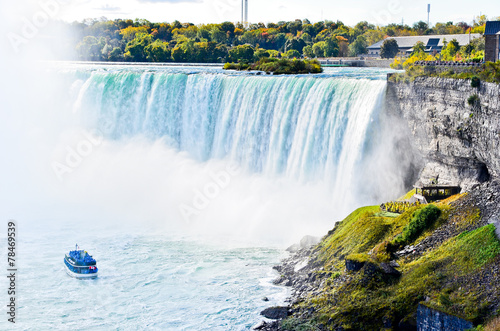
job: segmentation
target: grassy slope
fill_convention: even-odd
[[[319,295],[313,296],[299,305],[303,307],[315,307],[314,319],[308,321],[294,320],[285,322],[286,327],[292,330],[318,323],[330,326],[341,325],[347,330],[377,330],[383,328],[383,320],[390,321],[393,326],[403,320],[413,320],[419,302],[426,301],[427,305],[441,310],[479,323],[493,314],[488,309],[489,302],[485,287],[478,284],[474,277],[500,261],[500,244],[493,225],[487,225],[453,236],[436,247],[426,251],[417,258],[406,257],[397,260],[401,277],[385,277],[383,273],[369,276],[363,271],[349,273],[345,269],[345,257],[369,261],[375,266],[394,257],[387,250],[387,244],[397,236],[410,221],[414,211],[425,206],[414,207],[398,217],[391,217],[379,212],[378,206],[359,208],[334,227],[317,247],[316,258],[324,267],[323,273],[329,276],[325,287]],[[473,228],[480,218],[479,209],[458,210],[453,203],[464,195],[458,195],[436,205],[442,211],[439,219],[416,239],[413,244],[422,241],[447,222],[452,222],[457,229]],[[490,284],[489,292],[500,290],[500,284]],[[339,282],[338,277],[345,279]]]

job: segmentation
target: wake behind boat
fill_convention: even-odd
[[[78,245],[76,245],[76,249],[66,254],[64,260],[66,271],[70,276],[81,279],[96,278],[98,274],[98,269],[96,266],[96,260],[86,251],[78,249]]]

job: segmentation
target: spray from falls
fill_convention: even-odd
[[[383,79],[359,78],[320,76],[259,76],[244,74],[228,74],[215,70],[153,69],[146,67],[90,67],[58,71],[58,109],[35,109],[32,115],[40,117],[50,114],[50,118],[34,122],[43,127],[36,139],[37,150],[31,178],[44,178],[38,183],[31,183],[43,193],[32,205],[30,217],[59,218],[66,221],[120,224],[159,224],[168,230],[234,238],[255,244],[257,239],[267,244],[288,244],[307,234],[322,236],[340,219],[359,205],[378,202],[381,197],[392,195],[381,183],[387,184],[384,159],[387,155],[379,155],[377,146],[386,144],[379,134],[381,111],[386,83]],[[401,178],[393,178],[389,186],[400,188]]]
[[[243,163],[251,171],[274,175],[283,175],[305,181],[313,180],[327,180],[334,185],[338,182],[345,185],[349,184],[352,172],[362,155],[368,127],[380,107],[380,99],[386,83],[380,80],[346,79],[327,79],[307,77],[284,77],[230,76],[222,74],[182,74],[120,71],[113,73],[94,71],[85,80],[80,89],[74,111],[82,115],[91,129],[100,130],[108,138],[119,139],[140,134],[153,139],[165,138],[170,146],[187,152],[198,161],[206,161],[213,158],[229,158]]]

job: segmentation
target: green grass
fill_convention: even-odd
[[[428,298],[428,304],[448,313],[477,322],[482,322],[489,316],[488,305],[484,295],[484,287],[472,281],[464,281],[457,287],[457,279],[471,279],[483,269],[500,261],[500,244],[492,224],[464,232],[447,240],[439,246],[426,252],[418,258],[402,258],[398,260],[402,274],[400,278],[387,278],[380,272],[368,277],[363,270],[349,274],[348,282],[340,283],[333,281],[345,272],[345,258],[358,260],[377,265],[381,262],[386,262],[394,258],[389,251],[388,247],[395,238],[409,229],[409,225],[417,219],[427,219],[430,215],[434,220],[408,237],[415,243],[420,242],[447,221],[453,222],[458,229],[476,227],[481,214],[477,208],[458,209],[449,204],[465,196],[458,195],[436,205],[418,206],[396,217],[381,214],[378,205],[359,208],[334,227],[318,246],[317,259],[324,267],[324,271],[332,274],[326,282],[326,286],[319,294],[310,297],[299,305],[303,307],[315,307],[314,318],[306,321],[293,319],[290,330],[297,330],[321,323],[330,327],[334,324],[343,326],[345,330],[379,330],[383,328],[383,318],[391,320],[394,326],[402,319],[412,319],[419,303]],[[436,209],[441,215],[436,219]],[[500,284],[492,284],[500,289]],[[332,319],[336,323],[329,324]]]
[[[342,268],[343,258],[350,254],[363,253],[370,249],[385,236],[390,227],[392,219],[374,216],[381,210],[378,206],[361,207],[355,211],[342,221],[337,223],[334,230],[330,231],[326,239],[320,244],[319,259],[325,262],[327,267],[334,268]]]
[[[434,205],[430,204],[414,212],[410,221],[405,227],[400,235],[393,240],[393,243],[400,246],[408,245],[414,241],[426,230],[430,228],[439,217],[441,213],[440,209]]]
[[[358,253],[356,254],[351,254],[346,257],[346,260],[349,260],[357,262],[366,262],[368,261],[370,257],[368,254],[364,253]]]
[[[401,201],[408,200],[415,194],[415,189],[413,189],[409,191],[404,195],[398,198],[397,201]]]

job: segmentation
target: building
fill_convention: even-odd
[[[478,32],[477,34],[460,34],[438,35],[409,36],[397,37],[389,37],[368,47],[368,56],[379,57],[381,48],[385,40],[394,39],[397,41],[400,53],[405,54],[413,53],[413,46],[419,41],[424,43],[425,47],[425,52],[431,53],[436,52],[440,52],[446,43],[456,38],[460,46],[466,45],[473,39],[482,37]]]
[[[486,23],[484,36],[485,38],[485,61],[495,62],[500,59],[499,57],[500,49],[500,40],[499,42],[500,34],[500,21],[487,21]]]

